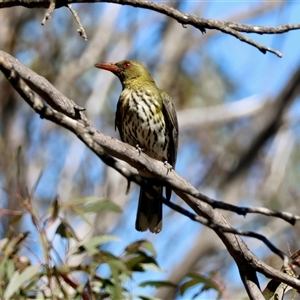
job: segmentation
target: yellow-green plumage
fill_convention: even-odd
[[[95,64],[96,67],[111,71],[120,79],[123,89],[117,105],[115,124],[123,141],[133,146],[142,148],[142,151],[153,158],[170,164],[175,167],[178,143],[178,127],[177,118],[174,105],[168,94],[158,89],[151,75],[143,65],[135,61],[129,60],[125,60],[115,64],[109,63]],[[136,229],[139,231],[144,231],[148,229],[152,232],[159,233],[162,228],[162,203],[155,197],[149,194],[141,187],[136,223]],[[158,195],[162,195],[162,186],[154,186]],[[166,187],[166,196],[169,201],[171,195],[171,189]]]

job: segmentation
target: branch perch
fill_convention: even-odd
[[[300,289],[300,280],[287,275],[269,266],[255,256],[248,248],[238,234],[230,233],[233,229],[226,219],[209,205],[182,191],[186,189],[194,193],[198,192],[190,184],[173,171],[167,174],[163,163],[152,159],[143,153],[138,155],[135,148],[121,142],[113,138],[104,135],[93,128],[81,113],[81,118],[74,119],[47,106],[34,93],[16,70],[13,63],[5,58],[0,50],[0,68],[14,87],[27,103],[42,117],[51,121],[67,129],[75,134],[82,141],[99,157],[117,170],[127,178],[133,178],[137,180],[141,180],[141,178],[110,156],[111,155],[125,161],[138,170],[141,168],[173,187],[175,192],[200,216],[199,222],[203,217],[208,224],[212,224],[212,228],[222,241],[231,255],[234,259],[240,271],[241,277],[248,293],[252,299],[263,298],[259,285],[256,273],[259,272],[272,279],[283,282],[298,290]],[[53,93],[52,93],[52,102],[57,102]],[[283,254],[284,263],[286,263],[286,255]]]

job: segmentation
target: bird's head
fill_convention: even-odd
[[[95,64],[95,67],[98,68],[110,71],[116,75],[120,80],[123,86],[125,86],[132,83],[136,80],[140,82],[145,82],[145,81],[154,83],[154,81],[151,75],[144,66],[140,63],[136,61],[130,60],[125,60],[115,63],[99,63]]]

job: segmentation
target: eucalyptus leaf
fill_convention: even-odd
[[[169,281],[145,281],[139,284],[140,287],[144,287],[149,286],[157,288],[166,287],[170,287],[177,288],[177,285]]]
[[[18,291],[19,292],[22,285],[27,281],[28,281],[34,277],[39,273],[41,267],[32,265],[26,268],[22,273],[16,272],[13,275],[9,282],[4,294],[4,298],[9,299]]]

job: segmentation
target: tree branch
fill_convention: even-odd
[[[255,47],[263,53],[271,52],[280,57],[283,55],[278,51],[267,46],[261,44],[249,38],[241,33],[270,34],[279,34],[294,30],[300,29],[300,24],[288,24],[275,27],[257,26],[243,24],[203,18],[197,16],[193,14],[188,14],[166,5],[159,3],[152,2],[144,0],[86,0],[55,0],[55,8],[59,8],[63,6],[67,6],[73,3],[113,3],[147,9],[158,12],[176,20],[184,26],[190,25],[198,29],[203,33],[205,33],[207,29],[214,29],[233,36],[241,41],[249,44]],[[51,4],[49,7],[49,0],[0,0],[0,9],[5,7],[22,6],[29,8],[49,8],[50,12]],[[84,29],[81,26],[79,30]]]
[[[53,87],[48,80],[37,74],[10,55],[5,52],[0,50],[0,55],[9,61],[17,72],[20,77],[25,81],[28,86],[40,96],[52,107],[58,111],[72,118],[82,120],[88,123],[86,116],[81,112],[85,109],[80,107],[73,101],[69,99]],[[210,205],[215,208],[231,211],[244,216],[249,213],[256,213],[280,218],[293,225],[294,225],[296,221],[300,219],[300,216],[294,215],[287,212],[281,212],[261,207],[240,207],[212,199],[202,194],[194,188],[193,189],[189,189],[178,184],[175,188],[192,196]],[[136,174],[128,173],[124,166],[114,159],[106,155],[102,149],[101,159],[105,163],[116,170],[130,181],[132,181],[140,185],[146,183]],[[167,176],[165,180],[168,184],[172,185],[172,181],[168,182],[169,178]],[[244,102],[238,104],[234,104],[236,109],[237,105],[244,106]]]
[[[294,278],[272,268],[258,259],[248,248],[239,235],[231,233],[232,227],[223,216],[209,205],[183,191],[188,190],[195,194],[197,193],[196,189],[176,173],[173,171],[166,174],[166,169],[163,163],[152,159],[143,153],[139,155],[135,148],[121,142],[113,138],[106,136],[92,127],[82,114],[80,118],[74,119],[49,107],[42,103],[41,99],[34,94],[29,87],[16,70],[11,62],[5,59],[0,52],[0,68],[5,75],[14,87],[23,98],[41,117],[51,121],[67,129],[75,134],[82,141],[99,157],[106,163],[114,168],[127,178],[139,181],[143,183],[141,178],[110,156],[111,155],[125,161],[135,168],[139,169],[143,168],[144,171],[156,177],[170,185],[174,190],[195,212],[209,223],[214,224],[212,227],[215,232],[223,242],[229,252],[234,259],[241,273],[241,277],[245,285],[249,295],[258,295],[262,297],[256,275],[256,272],[260,272],[266,276],[283,282],[297,289],[300,289],[300,281]],[[52,92],[52,101],[54,104],[57,100]],[[255,299],[254,296],[250,298]]]
[[[257,233],[250,231],[237,230],[237,229],[220,226],[205,219],[188,211],[182,207],[175,204],[169,201],[168,201],[164,198],[162,202],[167,206],[180,213],[186,216],[192,220],[197,222],[210,228],[214,230],[218,230],[224,232],[236,234],[238,235],[252,237],[258,239],[264,243],[270,250],[280,257],[283,261],[283,266],[287,266],[289,262],[289,259],[287,255],[279,249],[272,244],[266,237],[258,233]]]
[[[69,4],[67,5],[69,9],[74,17],[79,26],[78,30],[76,31],[80,34],[79,35],[83,37],[86,42],[87,40],[87,36],[83,26],[78,15],[78,14],[71,5],[72,4]]]

